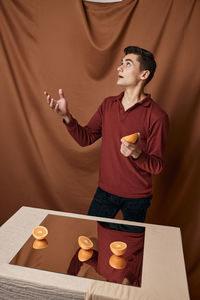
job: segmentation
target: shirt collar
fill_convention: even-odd
[[[149,107],[150,105],[151,99],[151,95],[149,94],[144,94],[146,95],[144,99],[143,100],[136,103],[136,104],[143,105],[145,107]],[[116,96],[114,100],[117,101],[121,101],[123,97],[124,93],[124,91],[122,92],[117,96]]]

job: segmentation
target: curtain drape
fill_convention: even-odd
[[[122,90],[116,85],[117,69],[123,55],[123,49],[129,45],[136,45],[153,52],[157,62],[157,71],[151,83],[145,89],[159,105],[168,113],[170,120],[170,129],[165,160],[165,168],[162,173],[154,178],[154,194],[152,204],[147,216],[147,222],[181,227],[188,280],[192,299],[200,299],[199,280],[200,276],[199,272],[200,258],[199,253],[200,227],[199,208],[200,186],[199,181],[200,153],[200,91],[199,87],[200,69],[200,47],[198,30],[200,25],[200,0],[125,0],[115,3],[93,3],[81,0],[0,0],[0,73],[1,105],[0,109],[1,167],[0,189],[1,197],[0,208],[1,214],[0,223],[4,222],[23,205],[80,213],[86,213],[96,188],[97,183],[101,141],[83,149],[68,135],[61,118],[50,110],[43,95],[44,89],[57,98],[59,88],[63,88],[71,113],[84,126],[105,97],[119,94]]]

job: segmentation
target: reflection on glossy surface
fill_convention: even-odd
[[[123,242],[119,241],[115,241],[110,244],[110,248],[113,254],[110,258],[109,263],[110,266],[116,269],[124,269],[127,263],[125,257],[123,256],[127,249],[127,244]]]
[[[43,249],[47,247],[48,246],[48,242],[47,239],[37,240],[38,239],[34,240],[33,245],[33,249]]]
[[[10,262],[12,264],[50,271],[77,276],[125,284],[137,286],[141,286],[142,267],[145,227],[132,226],[120,224],[101,222],[61,216],[49,215],[40,224],[48,229],[48,235],[45,242],[46,247],[34,249],[33,246],[35,242],[33,236],[30,237],[21,249]],[[112,253],[110,246],[113,242],[117,242],[127,246],[124,253]],[[80,236],[88,237],[91,242],[92,247],[86,250],[83,244],[80,244]],[[80,255],[81,250],[90,251]]]
[[[89,260],[93,255],[93,250],[91,249],[87,250],[83,249],[80,249],[78,253],[78,258],[80,262],[84,262]]]
[[[110,257],[109,264],[110,266],[115,269],[123,269],[125,268],[127,263],[125,258],[123,257],[125,256],[118,256],[114,254]]]

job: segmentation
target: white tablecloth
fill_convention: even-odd
[[[173,227],[155,225],[107,219],[54,211],[27,207],[23,207],[4,224],[0,228],[0,299],[17,299],[21,300],[38,299],[88,299],[103,300],[107,299],[118,300],[188,300],[189,296],[185,268],[181,238],[180,229]],[[146,227],[143,265],[142,284],[141,288],[122,285],[56,273],[18,266],[9,264],[10,260],[14,257],[29,237],[32,230],[35,226],[39,225],[48,214],[62,215],[63,216],[95,220],[107,221],[132,225],[141,225]]]

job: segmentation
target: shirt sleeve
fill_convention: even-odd
[[[72,118],[69,124],[68,125],[64,119],[63,120],[63,121],[67,129],[70,134],[76,141],[80,146],[84,147],[94,143],[95,141],[101,137],[102,133],[102,121],[103,111],[102,104],[98,109],[97,111],[92,117],[89,122],[86,126],[81,126],[76,119],[72,117]]]
[[[155,175],[160,173],[162,171],[164,163],[164,154],[166,146],[167,139],[169,127],[169,120],[167,114],[161,118],[155,121],[151,128],[150,133],[147,139],[147,142],[145,150],[143,151],[137,160],[133,160],[133,162],[136,166],[145,171]]]

